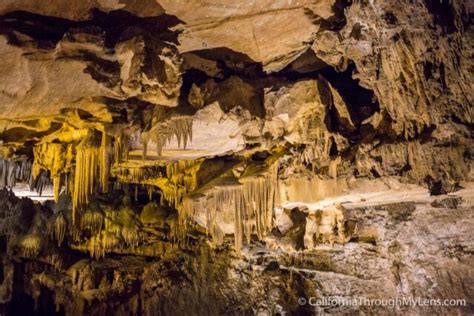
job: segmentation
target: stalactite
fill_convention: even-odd
[[[66,188],[65,189],[67,193],[68,193],[71,197],[73,192],[74,186],[74,171],[71,171],[65,175],[65,184]]]
[[[93,235],[96,235],[102,230],[103,226],[104,218],[103,214],[99,211],[86,211],[88,212],[84,212],[81,216],[80,222],[80,226],[82,231],[87,230]]]
[[[309,143],[305,149],[302,154],[302,159],[305,164],[315,166],[326,164],[330,157],[330,140],[332,136],[327,130],[321,128],[313,127],[308,132],[308,139],[315,141]]]
[[[58,201],[59,196],[63,182],[62,177],[72,170],[74,156],[73,151],[73,147],[70,143],[66,145],[57,143],[42,143],[35,146],[33,150],[34,158],[31,172],[30,187],[33,191],[34,188],[39,194],[46,183],[50,182],[45,179],[48,175],[44,172],[49,171],[49,177],[52,181],[55,201]]]
[[[40,169],[39,174],[36,178],[31,177],[30,180],[30,191],[32,191],[37,192],[39,196],[42,196],[43,189],[51,185],[51,182],[49,177],[46,171],[45,170],[41,170]]]
[[[76,217],[76,212],[79,207],[88,203],[89,199],[93,192],[97,181],[100,151],[93,134],[92,134],[81,141],[77,148],[74,176],[74,187],[72,197],[72,218],[74,224]]]
[[[57,202],[59,199],[61,187],[61,175],[57,175],[53,177],[53,184],[54,196],[54,200]]]
[[[103,130],[100,142],[97,132],[92,130],[80,143],[76,148],[76,153],[75,166],[73,174],[72,205],[72,218],[74,224],[76,219],[76,211],[81,207],[87,204],[91,195],[99,188],[102,192],[108,192],[108,181],[111,163],[111,146],[109,137]]]
[[[6,187],[14,187],[17,182],[28,182],[31,175],[32,165],[32,161],[27,159],[15,160],[11,160],[0,159],[0,188]]]
[[[157,179],[162,178],[166,176],[166,169],[164,164],[148,165],[145,166],[141,164],[124,163],[115,165],[112,169],[113,176],[117,177],[118,181],[124,183],[130,183],[141,184],[139,183],[151,184]]]
[[[113,149],[114,155],[114,163],[120,163],[124,161],[128,160],[129,146],[129,137],[122,131],[117,135],[115,136],[114,141]]]
[[[15,180],[14,164],[13,164],[6,160],[3,160],[2,163],[3,168],[1,169],[3,170],[2,175],[2,187],[9,186],[11,187],[15,185]]]
[[[110,144],[110,140],[108,135],[104,132],[102,132],[102,136],[100,150],[100,165],[99,163],[100,171],[100,185],[102,192],[107,192],[108,190],[108,184],[110,165],[110,150],[109,152]]]
[[[170,141],[175,137],[176,137],[179,147],[183,146],[184,149],[186,149],[188,143],[192,138],[192,131],[193,121],[191,117],[183,116],[175,116],[164,122],[161,122],[157,124],[149,131],[150,137],[156,144],[156,148],[158,156],[161,156],[163,147]]]
[[[71,225],[67,228],[69,228],[69,234],[74,242],[79,242],[82,238],[82,231],[79,229],[81,228],[74,225]]]
[[[163,202],[167,200],[170,205],[179,205],[185,195],[193,191],[197,188],[198,184],[197,174],[204,159],[198,159],[194,160],[182,160],[170,162],[159,162],[155,165],[127,164],[126,163],[115,166],[112,171],[114,176],[120,181],[124,183],[144,184],[158,187],[162,192],[162,196]]]
[[[198,159],[194,160],[181,160],[174,162],[166,164],[166,171],[167,177],[173,184],[180,185],[184,186],[188,192],[195,190],[197,186],[197,179],[196,174],[199,170],[204,159]]]
[[[92,257],[98,259],[105,257],[105,254],[112,252],[114,248],[120,244],[120,240],[111,232],[103,231],[97,235],[91,237],[88,243],[87,248],[91,256]]]
[[[26,257],[34,257],[38,255],[40,251],[43,244],[43,242],[42,237],[38,234],[26,234],[26,235],[22,237],[19,243],[19,247],[20,247],[22,255]]]
[[[154,194],[153,190],[153,186],[147,185],[147,189],[148,197],[149,200],[152,200],[153,192]]]
[[[118,210],[110,209],[105,209],[105,214],[95,211],[85,212],[81,217],[81,223],[82,229],[89,229],[92,237],[86,242],[85,247],[92,257],[98,259],[104,257],[106,253],[110,253],[128,247],[134,248],[143,240],[140,235],[141,225],[134,212],[125,206]]]
[[[32,168],[31,166],[30,189],[34,189],[40,193],[47,183],[45,171],[48,171],[53,183],[54,199],[58,201],[62,186],[66,184],[66,192],[72,195],[73,205],[73,222],[75,219],[75,211],[82,205],[87,203],[89,197],[95,190],[96,186],[100,188],[102,192],[108,192],[108,184],[109,172],[111,164],[111,142],[110,138],[105,131],[102,131],[102,136],[100,142],[98,133],[94,130],[90,130],[77,146],[73,143],[66,144],[56,143],[42,143],[34,147],[34,160]],[[118,144],[115,144],[114,153],[114,158],[120,160],[123,156],[124,147],[119,137]]]
[[[25,182],[28,181],[31,175],[32,165],[32,160],[28,159],[23,159],[20,163],[20,168],[17,169],[17,180]]]
[[[166,176],[170,185],[157,185],[162,189],[164,198],[174,206],[180,205],[183,197],[187,194],[195,190],[198,186],[198,181],[197,174],[204,159],[198,159],[196,160],[182,160],[170,163],[166,165]]]
[[[274,199],[277,181],[278,163],[274,163],[264,172],[239,179],[239,184],[223,185],[216,186],[204,195],[193,196],[189,196],[184,199],[182,207],[179,211],[180,234],[182,239],[188,229],[189,223],[196,221],[196,214],[205,212],[206,216],[206,225],[209,234],[217,243],[222,242],[223,237],[222,233],[217,228],[216,222],[217,214],[221,212],[232,210],[234,217],[234,237],[236,250],[240,251],[243,241],[249,242],[252,234],[256,234],[258,238],[262,239],[272,226],[272,222],[274,203]]]
[[[196,219],[194,215],[206,213],[206,221],[200,224],[207,228],[208,233],[217,244],[222,243],[224,234],[215,223],[219,213],[231,211],[234,218],[235,246],[239,251],[243,242],[248,242],[254,233],[260,240],[271,229],[272,223],[274,199],[276,189],[279,151],[277,150],[264,164],[251,165],[247,168],[244,176],[240,177],[238,181],[231,184],[220,184],[205,192],[200,192],[197,174],[204,159],[167,162],[162,165],[166,168],[161,175],[159,171],[161,167],[146,165],[123,164],[119,167],[114,168],[114,173],[121,181],[157,187],[161,190],[162,204],[166,202],[177,209],[179,214],[179,219],[173,230],[172,234],[182,243],[186,241],[186,236]]]

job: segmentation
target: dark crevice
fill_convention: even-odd
[[[441,62],[439,66],[440,79],[443,91],[446,91],[447,87],[447,85],[445,76],[445,67],[443,62]]]
[[[446,33],[452,33],[457,31],[455,20],[455,16],[456,14],[452,4],[451,5],[452,0],[424,0],[425,4],[430,13],[433,15],[435,23],[441,26],[442,30]]]
[[[4,254],[5,253],[7,252],[7,237],[6,235],[2,235],[1,237],[0,235],[0,253]],[[3,281],[0,281],[0,283],[3,283]],[[2,266],[3,268],[3,265]]]
[[[36,138],[40,138],[46,135],[48,135],[60,129],[62,125],[56,122],[52,122],[48,130],[40,131],[36,130],[33,125],[31,130],[23,127],[14,127],[10,129],[3,131],[0,136],[0,140],[5,143],[14,142],[24,142],[29,139]]]
[[[300,56],[295,60],[280,71],[272,74],[272,77],[277,78],[284,78],[289,81],[293,81],[295,82],[300,80],[311,79],[317,79],[324,69],[331,68],[333,67],[318,58],[314,55],[315,59],[311,58],[309,62],[310,64],[314,63],[318,63],[318,66],[316,70],[306,71],[302,71],[299,69],[303,68],[303,59],[308,57],[305,53]],[[312,55],[308,53],[307,54]]]
[[[126,11],[120,10],[108,12],[109,13],[98,10],[93,10],[93,18],[88,22],[92,25],[100,26],[106,33],[105,42],[106,46],[111,47],[116,43],[130,38],[131,35],[123,32],[131,27],[138,27],[143,30],[158,40],[171,42],[178,45],[178,38],[179,32],[169,30],[173,27],[183,22],[175,16],[165,14],[154,17],[138,17]]]
[[[244,108],[250,109],[252,114],[260,117],[264,116],[263,101],[263,88],[274,88],[274,81],[283,78],[284,81],[298,81],[308,79],[318,79],[321,74],[338,92],[347,106],[352,121],[358,130],[362,122],[376,112],[381,110],[373,91],[360,86],[358,80],[351,78],[356,69],[353,63],[349,65],[345,71],[339,72],[315,56],[311,49],[306,52],[279,72],[271,74],[264,73],[260,63],[256,63],[247,55],[224,48],[215,48],[191,52],[187,54],[193,54],[201,58],[217,62],[213,73],[218,73],[219,77],[213,77],[201,70],[205,66],[188,64],[188,69],[184,72],[179,107],[191,108],[187,99],[193,84],[202,87],[206,82],[213,81],[217,87],[218,95],[213,95],[211,90],[206,103],[208,104],[218,100],[227,99],[226,95],[238,88],[241,84],[233,83],[229,86],[228,80],[232,77],[238,77],[243,83],[252,85],[255,93],[255,99],[241,102]],[[326,121],[330,130],[338,132],[351,138],[357,137],[357,131],[350,128],[349,122],[342,122],[343,118],[339,118],[336,110],[332,105],[332,100],[327,100],[326,104],[330,107]],[[324,96],[330,96],[328,88],[320,94]],[[220,104],[227,113],[230,109],[226,104]]]
[[[5,276],[4,273],[4,265],[0,263],[0,285],[3,284]],[[1,236],[0,238],[2,238],[2,239],[6,236]],[[1,239],[0,242],[1,244]]]
[[[129,32],[131,28],[138,28],[158,40],[170,42],[177,44],[179,32],[168,30],[172,27],[182,22],[177,17],[165,14],[154,17],[138,17],[126,11],[120,10],[105,12],[95,9],[92,12],[92,18],[84,21],[74,21],[56,17],[41,15],[23,11],[16,11],[8,13],[0,17],[0,33],[7,36],[10,44],[21,46],[23,44],[14,33],[14,31],[27,35],[38,42],[39,47],[52,49],[63,37],[68,31],[77,32],[92,33],[104,36],[105,46],[111,48],[118,42],[129,39],[134,34]]]
[[[75,27],[78,23],[70,20],[55,17],[45,16],[23,11],[15,11],[6,14],[0,17],[0,33],[7,36],[10,44],[21,46],[21,43],[13,31],[25,34],[37,41],[41,48],[54,48],[55,45],[71,27]]]
[[[179,102],[179,106],[185,105],[189,105],[189,104],[187,99],[192,86],[194,83],[197,87],[203,84],[208,80],[213,79],[202,71],[197,69],[192,68],[185,71],[182,76],[182,84],[180,92]]]
[[[471,118],[471,121],[467,121],[466,118],[462,117],[459,117],[456,113],[452,113],[449,117],[449,120],[453,121],[454,123],[466,126],[472,131],[474,131],[474,123]]]
[[[425,80],[428,80],[432,78],[433,76],[433,70],[434,66],[432,62],[428,61],[427,61],[423,63],[423,71]]]
[[[177,109],[184,107],[192,108],[188,101],[188,97],[193,84],[206,92],[205,100],[207,105],[219,100],[219,105],[224,112],[228,112],[238,105],[247,110],[253,115],[259,117],[265,117],[265,110],[263,105],[264,94],[263,87],[256,82],[269,76],[263,70],[261,63],[257,63],[245,54],[237,52],[227,48],[220,47],[220,48],[207,49],[186,53],[193,54],[199,57],[216,63],[215,70],[219,76],[212,77],[201,70],[203,65],[190,63],[183,75],[183,84],[181,88],[180,105]],[[240,94],[241,98],[237,97],[236,93]]]
[[[330,157],[336,157],[338,154],[338,150],[336,142],[335,143],[334,137],[331,137],[329,141],[330,143],[330,147],[329,153]]]
[[[113,88],[121,82],[120,75],[120,64],[115,61],[111,61],[103,59],[89,52],[82,52],[84,59],[88,62],[84,72],[90,74],[93,79],[98,82],[103,83],[106,87]]]
[[[385,13],[384,14],[382,17],[389,26],[395,27],[397,25],[398,21],[397,17],[391,12],[389,11]]]
[[[357,79],[353,79],[353,74],[356,70],[355,63],[350,63],[344,71],[338,71],[333,67],[327,64],[318,64],[318,70],[309,72],[302,73],[295,70],[294,64],[298,62],[298,59],[280,72],[273,75],[276,77],[284,77],[291,81],[295,81],[307,79],[316,79],[321,75],[330,83],[332,87],[336,89],[346,104],[352,120],[357,127],[366,119],[370,117],[376,112],[380,112],[380,106],[373,91],[362,87]],[[336,115],[333,112],[332,119]],[[336,130],[333,125],[333,130]]]
[[[361,40],[362,38],[362,34],[363,26],[358,22],[356,22],[353,26],[353,27],[349,36],[352,38],[354,38],[356,40]]]
[[[347,118],[341,116],[336,107],[334,103],[334,98],[327,81],[323,79],[319,81],[317,86],[320,97],[322,102],[326,108],[326,115],[324,120],[327,127],[329,131],[335,133],[339,133],[344,136],[348,138],[355,138],[358,136],[351,125]]]
[[[336,0],[332,7],[334,15],[327,19],[323,19],[320,24],[322,30],[327,30],[338,31],[342,29],[346,25],[347,21],[344,12],[346,8],[352,5],[353,0]]]
[[[23,292],[15,294],[10,302],[7,307],[8,315],[22,315],[45,316],[60,316],[65,314],[63,308],[56,312],[56,305],[54,301],[54,296],[53,292],[43,287],[42,287],[38,298],[34,299],[29,295]]]
[[[308,49],[295,60],[282,70],[281,73],[289,73],[287,74],[293,73],[293,76],[297,77],[297,74],[303,75],[306,74],[316,73],[324,68],[329,67],[329,65],[319,58],[316,55],[312,49]]]
[[[266,77],[267,75],[263,70],[262,64],[255,61],[247,55],[233,50],[226,47],[217,47],[217,48],[198,50],[189,52],[186,54],[192,54],[208,60],[215,61],[220,72],[221,76],[215,79],[221,81],[235,75],[247,79],[256,79]]]
[[[367,89],[359,85],[358,80],[352,78],[353,73],[356,68],[354,64],[350,64],[346,70],[342,72],[337,72],[333,67],[327,67],[321,70],[321,73],[339,93],[346,104],[352,120],[356,125],[360,125],[360,123],[371,116],[376,112],[380,112],[380,106],[372,90]]]

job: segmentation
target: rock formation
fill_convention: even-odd
[[[7,0],[0,3],[0,275],[0,315],[184,315],[253,314],[261,315],[362,314],[468,314],[474,312],[474,204],[472,163],[473,151],[473,4],[465,0],[319,0],[228,1],[104,0],[70,1]],[[367,303],[371,300],[418,299],[432,300],[430,306],[397,301],[396,306]],[[457,300],[457,306],[442,306],[445,300]],[[336,304],[314,304],[328,299],[337,300]],[[358,304],[343,304],[358,299]]]

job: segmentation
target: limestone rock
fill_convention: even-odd
[[[307,218],[304,240],[305,248],[311,249],[317,244],[325,244],[327,243],[332,244],[336,242],[343,243],[346,241],[346,218],[344,214],[344,209],[340,204],[320,210],[316,210],[310,213]]]
[[[382,314],[472,314],[474,304],[473,245],[473,85],[473,4],[464,0],[377,1],[313,0],[206,1],[196,0],[96,0],[72,1],[5,0],[0,2],[0,277],[0,315],[244,315]],[[458,299],[461,306],[373,306],[366,299]],[[314,304],[316,300],[359,300],[357,304]]]

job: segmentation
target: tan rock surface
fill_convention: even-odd
[[[99,0],[71,1],[4,0],[0,4],[0,315],[301,315],[340,314],[423,315],[472,314],[474,306],[473,243],[473,59],[473,5],[467,0],[408,1],[280,0],[243,1]],[[459,299],[463,306],[452,307],[347,305],[315,306],[314,299]]]

